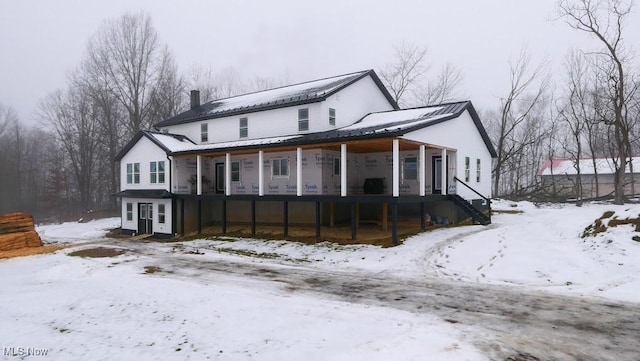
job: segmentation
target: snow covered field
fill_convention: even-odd
[[[640,216],[640,205],[589,204],[582,207],[549,205],[539,208],[527,202],[513,203],[501,201],[494,203],[494,209],[519,212],[494,214],[492,225],[441,229],[412,237],[399,246],[385,249],[373,246],[308,245],[292,242],[221,238],[174,243],[130,243],[126,241],[102,240],[107,229],[120,225],[118,217],[84,223],[40,226],[36,229],[47,243],[72,243],[71,247],[55,253],[0,261],[0,273],[4,281],[0,293],[0,341],[5,359],[15,359],[7,354],[23,348],[46,349],[51,359],[78,360],[182,360],[189,359],[250,360],[484,360],[492,358],[475,342],[487,332],[426,312],[411,312],[404,309],[346,301],[288,289],[286,282],[264,280],[235,274],[196,272],[199,263],[228,261],[240,264],[277,267],[285,272],[338,272],[358,278],[391,276],[418,282],[432,279],[457,284],[505,285],[528,292],[542,291],[588,299],[640,303],[640,243],[631,239],[636,233],[632,225],[622,225],[585,239],[579,237],[586,227],[609,210],[620,218]],[[95,247],[97,243],[127,251],[117,257],[91,258],[69,256],[74,251]],[[169,271],[168,260],[180,257],[195,270]]]

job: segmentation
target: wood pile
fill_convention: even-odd
[[[0,251],[6,251],[24,248],[27,247],[39,247],[43,245],[42,241],[35,230],[33,218],[30,214],[24,213],[12,213],[10,214],[0,215]]]

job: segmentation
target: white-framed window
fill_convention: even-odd
[[[481,161],[480,159],[476,159],[476,182],[480,182],[481,180]]]
[[[335,125],[336,116],[336,112],[334,108],[329,108],[329,124],[333,126]]]
[[[469,182],[470,180],[470,159],[469,157],[465,157],[465,182]]]
[[[288,177],[289,175],[289,160],[284,158],[280,159],[273,159],[272,162],[272,177]]]
[[[309,130],[309,112],[308,108],[301,108],[303,109],[298,109],[298,121],[299,131],[305,131]]]
[[[248,118],[246,117],[244,117],[239,119],[239,137],[242,138],[247,138],[248,136]]]
[[[139,184],[140,182],[140,163],[127,163],[126,168],[127,166],[127,184]]]
[[[159,204],[158,205],[158,221],[160,224],[164,224],[166,220],[165,217],[165,204],[161,204],[163,203]]]
[[[201,126],[201,142],[208,142],[208,124],[206,123],[202,123]]]
[[[341,168],[340,157],[334,157],[333,160],[333,174],[336,175],[340,175],[341,173]]]
[[[236,161],[232,161],[234,162],[231,162],[231,181],[234,182],[239,182],[240,180],[240,162]]]
[[[415,157],[405,157],[403,163],[403,179],[406,180],[417,180],[417,158]]]
[[[162,184],[165,183],[165,162],[163,161],[153,161],[151,162],[150,163],[150,183],[154,184],[158,183]]]
[[[126,220],[128,221],[132,221],[133,219],[133,203],[126,203]]]

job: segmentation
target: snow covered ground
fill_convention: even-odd
[[[492,225],[440,229],[411,237],[398,247],[344,246],[329,244],[308,245],[292,242],[221,238],[174,243],[115,244],[130,251],[117,257],[85,258],[68,256],[75,250],[94,247],[109,228],[120,226],[119,218],[80,223],[40,226],[36,229],[47,243],[69,243],[74,246],[53,254],[27,257],[0,261],[0,273],[4,281],[0,293],[0,346],[17,353],[18,348],[44,348],[53,359],[78,360],[145,360],[149,359],[178,360],[192,359],[249,360],[303,359],[314,360],[485,360],[489,357],[473,344],[473,331],[435,316],[392,308],[347,302],[301,293],[288,292],[285,287],[255,279],[224,275],[207,280],[154,273],[149,264],[158,264],[158,260],[133,250],[143,246],[170,257],[174,254],[193,254],[193,261],[219,260],[331,271],[352,272],[379,277],[389,274],[411,280],[444,279],[452,282],[500,285],[591,298],[640,303],[640,243],[631,239],[636,233],[633,226],[626,225],[610,228],[594,237],[580,238],[584,229],[608,210],[616,213],[608,219],[640,216],[640,205],[589,204],[582,207],[550,205],[539,207],[527,202],[513,203],[498,200],[493,208],[512,212],[495,214]]]

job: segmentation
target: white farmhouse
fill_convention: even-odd
[[[482,211],[488,209],[491,187],[491,161],[497,155],[473,106],[469,101],[400,110],[373,70],[367,70],[199,104],[199,91],[191,91],[191,109],[154,125],[157,131],[140,131],[116,157],[121,167],[122,222],[123,232],[161,236],[199,232],[206,226],[220,224],[224,233],[229,222],[247,222],[255,234],[256,224],[281,224],[286,238],[289,224],[314,224],[319,238],[321,224],[350,223],[355,240],[358,221],[383,219],[385,230],[390,217],[392,237],[397,242],[397,219],[419,220],[424,227],[426,214],[440,222],[457,222],[470,218],[485,225],[491,221]]]

